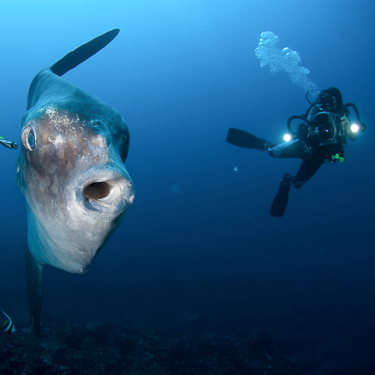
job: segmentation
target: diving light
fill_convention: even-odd
[[[353,133],[357,133],[360,129],[360,126],[357,124],[352,124],[350,128]]]
[[[286,133],[283,138],[284,140],[284,141],[288,142],[292,140],[292,136],[288,133]]]

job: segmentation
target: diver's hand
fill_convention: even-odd
[[[348,128],[350,124],[348,118],[345,116],[344,116],[340,118],[341,122],[341,125],[343,129],[344,129]]]

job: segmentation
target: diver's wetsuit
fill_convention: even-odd
[[[282,144],[278,145],[273,148],[269,150],[269,156],[276,158],[298,158],[302,159],[302,162],[296,176],[291,177],[289,182],[297,189],[304,185],[318,170],[323,163],[321,160],[314,158],[311,154],[307,153],[303,150],[303,146],[299,140],[293,140],[295,141],[286,142]]]
[[[337,143],[319,145],[316,141],[306,138],[305,134],[303,134],[303,128],[300,128],[297,134],[298,139],[280,144],[272,147],[268,149],[269,155],[275,158],[298,158],[302,159],[302,162],[296,176],[290,176],[288,181],[283,181],[291,183],[294,187],[298,189],[304,185],[318,170],[323,163],[328,160],[332,162],[332,156],[337,154],[344,158],[344,147],[346,144],[346,140],[345,135],[338,136]],[[312,107],[307,120],[312,121],[316,113],[320,110]],[[349,115],[349,113],[345,113],[342,115]]]

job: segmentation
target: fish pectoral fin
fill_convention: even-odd
[[[26,256],[27,289],[29,305],[30,318],[33,330],[36,336],[40,338],[40,322],[42,303],[42,270],[43,272],[42,264],[36,261],[29,249],[27,249]]]

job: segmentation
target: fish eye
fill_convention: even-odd
[[[24,147],[29,151],[33,151],[34,147],[35,149],[36,140],[36,136],[33,128],[29,126],[28,126],[24,128],[21,135],[21,139]]]
[[[125,143],[127,142],[128,138],[127,136],[123,136],[122,138],[122,142]]]

